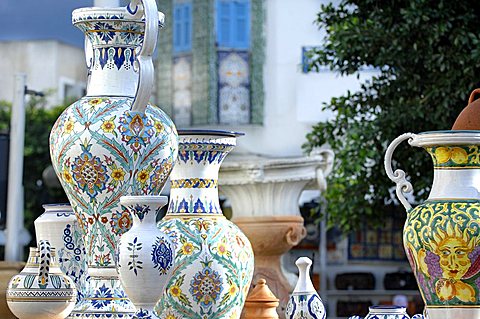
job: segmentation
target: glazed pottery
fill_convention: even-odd
[[[388,148],[385,157],[385,167],[387,174],[397,185],[397,196],[408,212],[407,220],[404,229],[404,244],[408,259],[414,272],[430,319],[473,319],[480,318],[480,185],[480,131],[438,131],[416,134],[408,133],[402,135],[393,141]],[[413,208],[403,194],[412,190],[412,185],[406,180],[405,173],[401,170],[392,171],[392,155],[396,147],[406,139],[411,146],[422,147],[432,156],[434,167],[434,178],[428,199],[423,203]]]
[[[312,283],[310,276],[310,269],[312,262],[308,257],[300,257],[296,262],[299,272],[299,276],[298,281],[287,305],[286,312],[286,319],[295,319],[299,318],[304,319],[326,319],[326,311],[324,306]]]
[[[253,274],[253,252],[249,241],[239,228],[223,216],[218,197],[218,170],[225,156],[235,147],[237,134],[229,132],[192,130],[190,131],[179,131],[179,156],[171,175],[171,193],[167,215],[159,224],[160,228],[171,237],[176,246],[175,271],[167,287],[167,291],[160,301],[157,311],[161,319],[172,318],[193,318],[204,319],[217,318],[221,319],[226,318],[236,319],[240,316]]]
[[[6,292],[8,287],[8,283],[9,283],[12,277],[20,273],[20,271],[25,267],[25,262],[18,262],[0,261],[0,318],[5,319],[16,319],[16,318],[9,309],[6,298]]]
[[[129,298],[137,309],[136,318],[157,318],[153,310],[164,291],[173,270],[175,253],[172,241],[156,227],[156,217],[158,210],[167,204],[168,200],[166,196],[124,196],[120,201],[129,211],[133,218],[133,227],[121,237],[118,249],[118,262],[117,267],[122,285]]]
[[[73,309],[75,305],[77,293],[72,279],[64,274],[62,272],[56,260],[55,249],[50,247],[49,241],[43,240],[39,242],[39,248],[30,248],[30,252],[26,266],[21,272],[10,280],[7,291],[7,302],[12,313],[20,319],[65,319]]]
[[[243,312],[242,319],[278,319],[279,317],[275,309],[279,306],[279,300],[272,292],[266,284],[266,279],[259,279],[256,285],[248,295],[245,303]]]
[[[391,305],[393,306],[385,306],[381,305],[383,306],[373,306],[369,307],[369,312],[365,319],[410,319],[406,312],[406,308],[405,307],[397,306]]]
[[[51,245],[56,251],[61,270],[74,281],[77,291],[77,305],[82,300],[86,293],[88,288],[87,283],[87,271],[86,254],[80,229],[74,212],[69,204],[47,204],[42,206],[46,211],[34,221],[37,244],[41,240],[48,240]]]
[[[56,121],[50,135],[50,148],[52,163],[78,219],[83,232],[87,256],[90,289],[75,317],[96,318],[113,318],[130,316],[135,310],[119,283],[113,259],[120,236],[131,227],[132,220],[129,212],[120,205],[120,197],[126,195],[158,195],[163,188],[177,155],[178,142],[175,128],[171,120],[157,107],[147,104],[153,84],[153,65],[151,56],[156,43],[159,20],[163,21],[163,15],[158,13],[155,0],[142,0],[142,4],[132,4],[125,8],[84,8],[73,11],[73,24],[84,32],[89,41],[86,52],[90,73],[86,96],[68,107]]]

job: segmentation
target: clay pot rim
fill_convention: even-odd
[[[290,216],[286,215],[286,216],[279,215],[279,216],[272,215],[270,216],[261,216],[239,217],[235,217],[231,220],[236,224],[264,224],[266,223],[271,224],[275,223],[276,224],[280,224],[284,223],[289,224],[294,223],[298,223],[303,225],[304,221],[303,217],[299,216]]]
[[[178,129],[177,132],[179,136],[193,135],[210,136],[236,137],[243,136],[245,135],[245,133],[232,131],[203,129],[205,130],[199,129]]]

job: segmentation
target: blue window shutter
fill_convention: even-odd
[[[183,19],[184,17],[183,23],[184,27],[182,31],[183,31],[183,50],[186,51],[191,50],[191,44],[192,24],[191,13],[192,7],[191,3],[185,3],[183,6]]]
[[[232,47],[240,49],[245,49],[249,48],[250,22],[250,14],[249,1],[233,1],[233,23],[234,27],[232,31],[233,44]]]
[[[232,47],[231,38],[232,27],[231,10],[231,1],[223,1],[219,0],[217,3],[217,42],[220,47]]]
[[[177,4],[174,7],[174,13],[173,20],[174,18],[173,35],[173,42],[174,52],[178,52],[182,50],[182,32],[183,27],[182,18],[182,10],[181,5]]]

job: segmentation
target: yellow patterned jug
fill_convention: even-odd
[[[408,259],[415,274],[430,319],[473,319],[480,318],[480,153],[480,131],[434,131],[417,134],[407,133],[395,139],[388,148],[385,155],[385,169],[389,178],[396,183],[397,196],[406,209],[408,214],[403,236],[404,244]],[[396,147],[406,139],[411,146],[424,148],[432,157],[434,165],[434,179],[428,199],[423,203],[413,208],[405,197],[405,193],[413,191],[412,185],[407,181],[405,172],[399,169],[392,171],[392,156]]]

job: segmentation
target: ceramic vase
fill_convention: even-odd
[[[174,268],[175,249],[171,240],[156,227],[156,216],[158,211],[169,202],[166,196],[127,196],[121,198],[121,202],[130,212],[133,218],[133,227],[122,236],[118,248],[118,262],[117,269],[119,273],[121,282],[129,298],[133,303],[137,310],[135,317],[139,319],[144,318],[157,318],[153,309],[163,293]]]
[[[178,141],[174,124],[158,107],[148,104],[153,84],[153,66],[151,56],[155,47],[159,22],[164,16],[157,11],[155,0],[142,0],[123,8],[84,8],[73,11],[73,24],[84,32],[88,40],[86,52],[89,71],[87,95],[67,108],[56,121],[50,135],[50,150],[52,163],[78,219],[83,233],[87,255],[90,288],[80,311],[74,315],[81,318],[121,318],[132,315],[135,310],[119,283],[114,263],[114,256],[120,236],[132,226],[132,218],[129,212],[120,205],[120,197],[126,195],[157,195],[161,192],[177,156]]]
[[[267,284],[265,279],[259,279],[256,285],[251,291],[247,297],[243,310],[242,319],[279,319],[276,309],[279,305],[279,300],[273,293],[269,288]]]
[[[87,273],[86,252],[84,247],[82,235],[75,216],[70,204],[47,204],[42,206],[45,211],[41,216],[36,219],[34,223],[37,243],[43,240],[48,240],[52,247],[56,249],[59,264],[62,271],[74,281],[77,291],[77,306],[80,307],[83,299],[88,290],[87,279]]]
[[[71,278],[62,273],[56,259],[55,249],[50,247],[49,241],[43,240],[39,242],[39,248],[30,248],[30,252],[26,266],[21,272],[10,280],[7,291],[7,302],[10,309],[13,314],[20,319],[63,319],[67,317],[74,308],[77,294],[74,282]]]
[[[403,240],[408,259],[416,277],[426,308],[426,313],[430,319],[480,319],[480,183],[480,131],[439,131],[416,134],[409,133],[401,135],[390,144],[385,155],[385,167],[387,174],[397,185],[396,192],[399,199],[407,211],[407,219],[404,229]],[[407,181],[404,170],[392,170],[392,156],[396,147],[406,139],[411,146],[424,148],[433,159],[434,177],[428,200],[413,208],[403,194],[412,190],[412,185]]]
[[[405,307],[390,305],[385,305],[387,306],[381,305],[383,306],[373,306],[369,307],[369,312],[365,318],[366,319],[410,319],[406,312],[406,308]]]
[[[286,319],[326,319],[326,311],[321,299],[317,293],[312,283],[310,276],[310,269],[312,262],[308,257],[300,257],[296,262],[299,272],[299,277],[296,285],[287,305],[286,312]]]
[[[253,252],[249,241],[239,228],[223,216],[218,197],[218,172],[223,159],[236,145],[236,134],[231,132],[190,130],[192,131],[179,131],[179,156],[171,175],[171,189],[170,200],[166,217],[159,223],[160,229],[171,237],[176,247],[175,271],[167,287],[167,291],[160,301],[157,311],[161,319],[172,318],[239,318],[243,307],[253,274]]]

